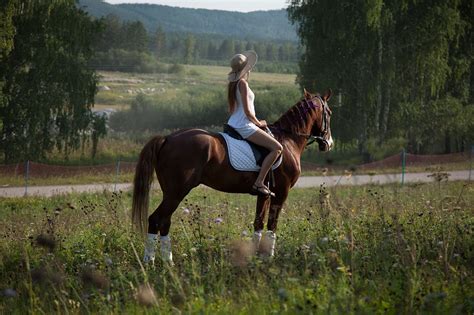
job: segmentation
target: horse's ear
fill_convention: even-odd
[[[311,93],[309,93],[304,87],[304,97],[307,99],[311,99],[312,97]]]
[[[325,102],[329,101],[332,95],[332,91],[333,90],[329,89],[324,93],[323,97],[322,97]]]

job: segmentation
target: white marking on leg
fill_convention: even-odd
[[[273,258],[275,249],[276,241],[276,235],[273,231],[269,230],[265,233],[264,243],[265,245],[265,249],[264,253]]]
[[[256,250],[258,250],[259,246],[262,236],[262,230],[257,230],[259,231],[255,231],[252,238],[252,242],[255,249]]]
[[[265,233],[259,245],[258,250],[259,254],[269,257],[273,257],[274,255],[276,240],[276,234],[272,231],[270,230]]]
[[[172,256],[171,241],[168,235],[165,236],[160,236],[161,252],[161,256],[163,261],[167,262],[172,263]]]
[[[143,259],[146,264],[150,263],[154,266],[155,258],[155,248],[158,238],[157,234],[152,234],[148,233],[145,242],[144,259]]]

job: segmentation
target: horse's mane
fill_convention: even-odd
[[[304,101],[305,99],[304,97],[291,107],[276,121],[271,125],[278,129],[283,130],[290,131],[294,133],[302,132],[307,127],[306,125],[308,121],[308,116],[314,112],[315,107],[310,107],[308,103]],[[314,96],[320,96],[318,94]]]

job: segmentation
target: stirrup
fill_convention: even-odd
[[[268,196],[275,197],[275,194],[265,185],[257,186],[255,183],[252,187],[251,194],[253,195]]]

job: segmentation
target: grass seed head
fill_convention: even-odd
[[[144,284],[146,285],[141,285],[138,289],[136,297],[139,304],[148,307],[156,306],[158,303],[155,291],[149,284]]]
[[[248,241],[236,241],[231,244],[230,249],[231,255],[230,259],[233,266],[242,268],[247,266],[255,252],[255,248],[252,242]]]
[[[107,289],[109,286],[109,279],[100,272],[96,270],[88,269],[82,273],[82,279],[85,285],[89,285],[95,287],[99,289]]]
[[[36,244],[49,250],[49,251],[53,251],[54,250],[56,246],[56,242],[53,236],[48,234],[41,234],[36,237]]]

